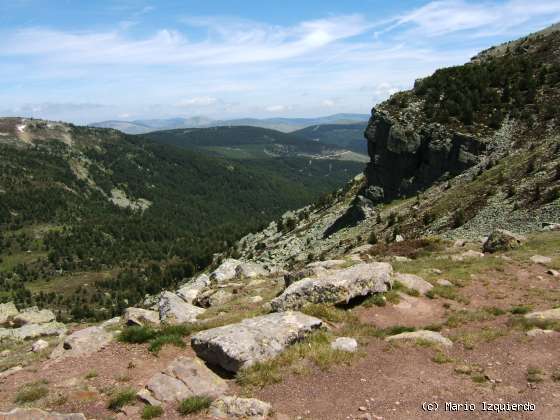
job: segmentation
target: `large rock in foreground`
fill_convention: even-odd
[[[111,342],[114,335],[106,331],[102,327],[93,326],[77,331],[65,338],[63,342],[59,344],[51,354],[49,358],[74,357],[90,354],[100,350],[102,348]]]
[[[16,408],[8,412],[0,412],[0,419],[4,420],[86,420],[86,417],[80,413],[62,414],[54,412],[49,412],[45,411],[35,408]]]
[[[288,346],[300,340],[313,331],[323,326],[322,320],[301,313],[288,311],[283,313],[274,313],[244,320],[239,323],[224,326],[203,331],[194,335],[191,339],[191,344],[198,356],[210,364],[219,366],[228,371],[235,372],[242,368],[248,367],[255,363],[270,359],[278,355]]]
[[[186,398],[197,396],[208,396],[212,398],[216,398],[224,394],[228,388],[227,383],[208,368],[198,359],[186,357],[179,357],[173,360],[163,373],[158,373],[151,378],[146,386],[148,394],[140,394],[140,398],[150,402],[151,398],[159,402],[178,402]]]
[[[483,251],[491,253],[499,251],[504,251],[508,250],[513,249],[521,245],[525,241],[524,237],[502,229],[497,229],[491,233],[483,245]]]
[[[349,268],[318,273],[316,277],[304,279],[291,284],[281,295],[271,301],[272,308],[276,311],[282,311],[298,309],[308,303],[347,303],[352,299],[359,296],[365,296],[372,293],[386,292],[392,286],[392,266],[387,263],[370,263],[356,265]]]
[[[205,312],[205,309],[197,307],[186,302],[178,296],[170,292],[163,292],[160,298],[159,309],[160,319],[162,323],[174,325],[172,324],[190,323],[195,322],[198,316]]]

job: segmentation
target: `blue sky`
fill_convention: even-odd
[[[522,1],[473,1],[451,0],[426,1],[330,0],[269,1],[237,0],[157,0],[0,0],[0,115],[19,115],[84,123],[107,119],[124,119],[205,116],[217,118],[291,116],[315,116],[343,112],[367,113],[375,103],[385,99],[393,92],[410,87],[416,78],[426,76],[440,67],[464,63],[478,51],[498,43],[519,37],[560,20],[560,0]]]

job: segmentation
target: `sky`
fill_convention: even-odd
[[[137,119],[203,116],[218,119],[245,117],[311,117],[343,112],[368,113],[374,105],[399,90],[410,88],[416,78],[427,76],[438,68],[465,63],[479,51],[499,43],[520,37],[560,21],[560,0],[518,1],[474,1],[452,0],[421,1],[351,0],[282,0],[0,0],[0,117],[13,115],[85,123],[110,119],[131,120]]]

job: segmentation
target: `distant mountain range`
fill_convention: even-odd
[[[251,126],[272,129],[284,132],[291,132],[305,128],[310,126],[328,124],[350,124],[362,122],[367,122],[369,118],[369,114],[354,114],[342,113],[323,117],[313,118],[270,118],[264,119],[250,118],[246,118],[227,120],[215,120],[201,116],[186,118],[156,119],[137,120],[131,121],[111,120],[92,123],[88,126],[103,128],[113,128],[128,134],[143,134],[155,131],[185,128],[204,128],[220,126]]]

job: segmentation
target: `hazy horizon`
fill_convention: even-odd
[[[464,63],[479,51],[543,28],[560,20],[560,2],[544,0],[536,4],[518,0],[466,1],[457,0],[394,2],[371,0],[341,2],[312,0],[303,3],[263,4],[251,0],[239,5],[223,0],[203,4],[173,0],[154,2],[142,0],[107,0],[79,4],[58,0],[15,0],[0,5],[1,26],[0,63],[0,115],[31,117],[68,121],[81,124],[109,120],[124,121],[202,116],[218,120],[245,118],[305,118],[342,113],[368,114],[372,106],[397,91],[411,87],[415,79],[432,73],[437,68]]]

